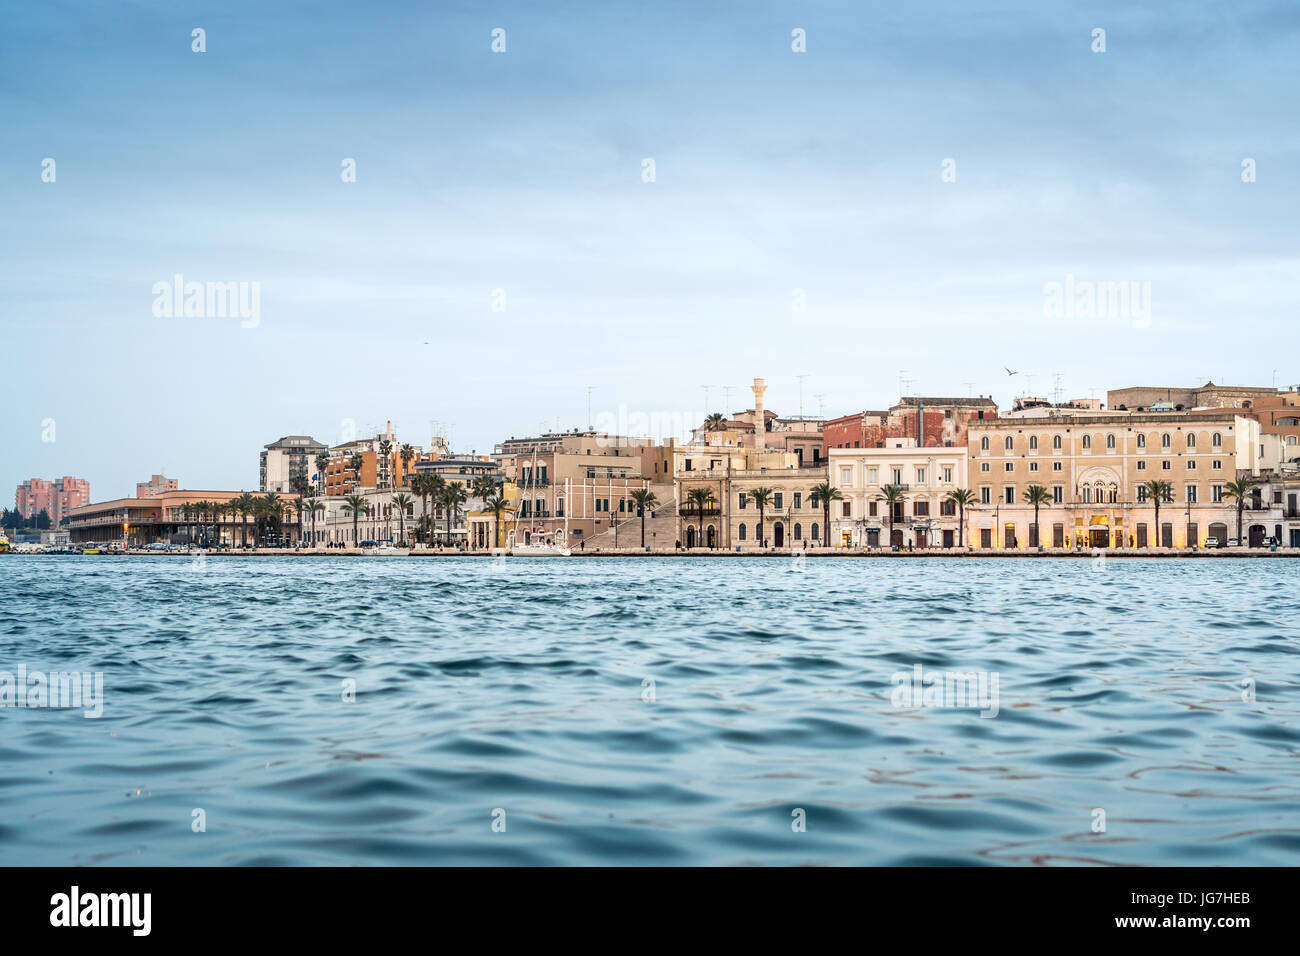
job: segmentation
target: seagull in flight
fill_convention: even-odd
[[[1015,375],[1020,373],[1018,371],[1014,371],[1004,366],[1004,368],[1009,376]]]

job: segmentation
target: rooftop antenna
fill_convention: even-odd
[[[1033,380],[1035,376],[1027,372],[1025,376],[1026,380],[1026,388],[1029,396],[1033,396]]]
[[[904,397],[912,384],[913,384],[914,380],[905,377],[907,373],[907,370],[899,370],[899,389],[900,397]]]
[[[710,392],[713,386],[705,384],[700,387],[704,390],[705,398],[705,408],[706,414],[709,414],[708,409],[710,406]]]
[[[588,407],[588,431],[594,430],[592,411],[592,394],[597,387],[598,386],[593,385],[586,386],[587,391]]]
[[[974,382],[965,382],[961,384],[963,384],[967,387],[968,393],[969,398],[972,394]]]
[[[804,414],[803,387],[804,378],[805,379],[810,376],[806,373],[795,376],[799,383],[799,416],[802,421]]]
[[[723,385],[725,386],[720,386],[724,392],[724,412],[728,417],[732,414],[730,411],[730,399],[729,397],[730,391],[735,389],[737,387]]]
[[[1062,386],[1062,373],[1054,371],[1053,376],[1054,380],[1053,399],[1053,403],[1057,405],[1061,404]]]
[[[824,420],[824,394],[818,394],[814,396],[818,401],[819,407],[819,419]]]

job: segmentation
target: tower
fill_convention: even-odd
[[[765,435],[766,425],[764,405],[764,395],[767,387],[763,378],[755,378],[752,387],[754,395],[755,419],[755,430],[754,447],[756,452],[761,454],[765,449]]]

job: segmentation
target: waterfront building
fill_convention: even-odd
[[[968,436],[967,482],[977,497],[977,506],[967,512],[968,542],[976,548],[1030,548],[1039,544],[1033,533],[1034,507],[1023,499],[1027,488],[1036,485],[1045,488],[1050,500],[1038,507],[1043,547],[1092,548],[1201,547],[1209,536],[1224,542],[1235,520],[1234,506],[1224,495],[1224,485],[1240,477],[1261,474],[1260,422],[1227,408],[1197,413],[1148,411],[1078,417],[1010,418],[972,422]],[[1161,503],[1159,528],[1145,486],[1151,480],[1169,482],[1173,500]]]
[[[328,449],[329,460],[323,477],[325,494],[329,496],[341,496],[368,489],[395,489],[407,486],[415,465],[424,453],[420,446],[412,446],[414,456],[409,464],[401,457],[402,447],[389,420],[384,431],[371,437],[346,442]],[[361,462],[360,468],[353,467],[353,458],[359,454]]]
[[[676,521],[674,546],[741,551],[824,546],[824,516],[812,489],[827,480],[826,462],[820,453],[809,455],[807,444],[791,446],[782,436],[769,446],[772,433],[766,428],[736,429],[733,420],[717,427],[696,429],[692,443],[668,446],[665,451],[672,456]],[[754,406],[746,415],[749,423],[781,421],[764,408],[766,381],[758,377],[753,382]],[[765,488],[770,494],[761,519],[754,492]],[[691,492],[698,490],[710,493],[710,500],[702,505],[694,503]],[[817,429],[791,433],[811,438]]]
[[[213,502],[226,504],[243,496],[243,491],[169,490],[147,498],[131,497],[83,505],[70,512],[68,527],[73,544],[104,544],[117,542],[136,547],[156,543],[189,544],[204,540],[233,546],[254,542],[256,535],[254,519],[249,515],[236,513],[220,515],[215,523],[195,509],[196,502]],[[292,544],[297,535],[296,495],[280,496],[287,507],[282,531]]]
[[[967,447],[919,446],[915,438],[887,438],[884,447],[856,448],[832,448],[829,453],[829,482],[842,493],[842,500],[832,501],[832,547],[866,550],[890,545],[902,549],[951,548],[963,541],[958,509],[947,498],[947,493],[967,486]],[[884,496],[889,485],[899,489],[900,497],[891,503]]]
[[[15,508],[23,518],[29,519],[43,510],[48,516],[52,527],[58,527],[72,510],[90,502],[90,488],[88,480],[69,476],[65,476],[52,481],[38,478],[29,479],[16,486],[15,497]]]
[[[326,445],[308,436],[293,435],[284,437],[265,446],[260,455],[259,467],[260,477],[260,490],[264,493],[268,492],[287,493],[294,491],[295,479],[299,478],[310,481],[317,471],[315,463],[316,456],[327,449]]]
[[[574,431],[511,439],[496,446],[493,456],[504,479],[514,482],[518,490],[513,525],[518,544],[529,544],[536,538],[556,541],[556,533],[567,530],[570,546],[582,549],[639,547],[640,521],[631,493],[650,488],[665,506],[671,502],[673,486],[662,470],[667,467],[663,451],[648,438],[612,435],[594,430]],[[647,545],[671,548],[672,522],[663,528],[647,523]]]
[[[162,475],[154,474],[147,482],[137,482],[136,487],[136,498],[143,498],[155,497],[163,492],[178,490],[178,483],[176,479],[169,479]]]
[[[509,509],[498,516],[495,512],[486,510],[482,501],[478,501],[476,507],[466,512],[467,543],[470,550],[489,550],[495,548],[505,548],[510,540],[511,533],[515,528],[515,514],[518,508],[518,488],[513,481],[505,480],[499,485],[500,493],[509,505]]]

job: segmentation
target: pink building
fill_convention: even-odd
[[[139,499],[156,497],[164,492],[178,490],[178,483],[176,479],[168,479],[161,475],[154,474],[148,482],[136,483],[136,498]]]
[[[90,488],[88,480],[67,476],[53,481],[36,478],[30,479],[17,486],[15,496],[15,508],[26,519],[43,510],[49,515],[52,526],[58,526],[62,519],[74,508],[90,503]]]

